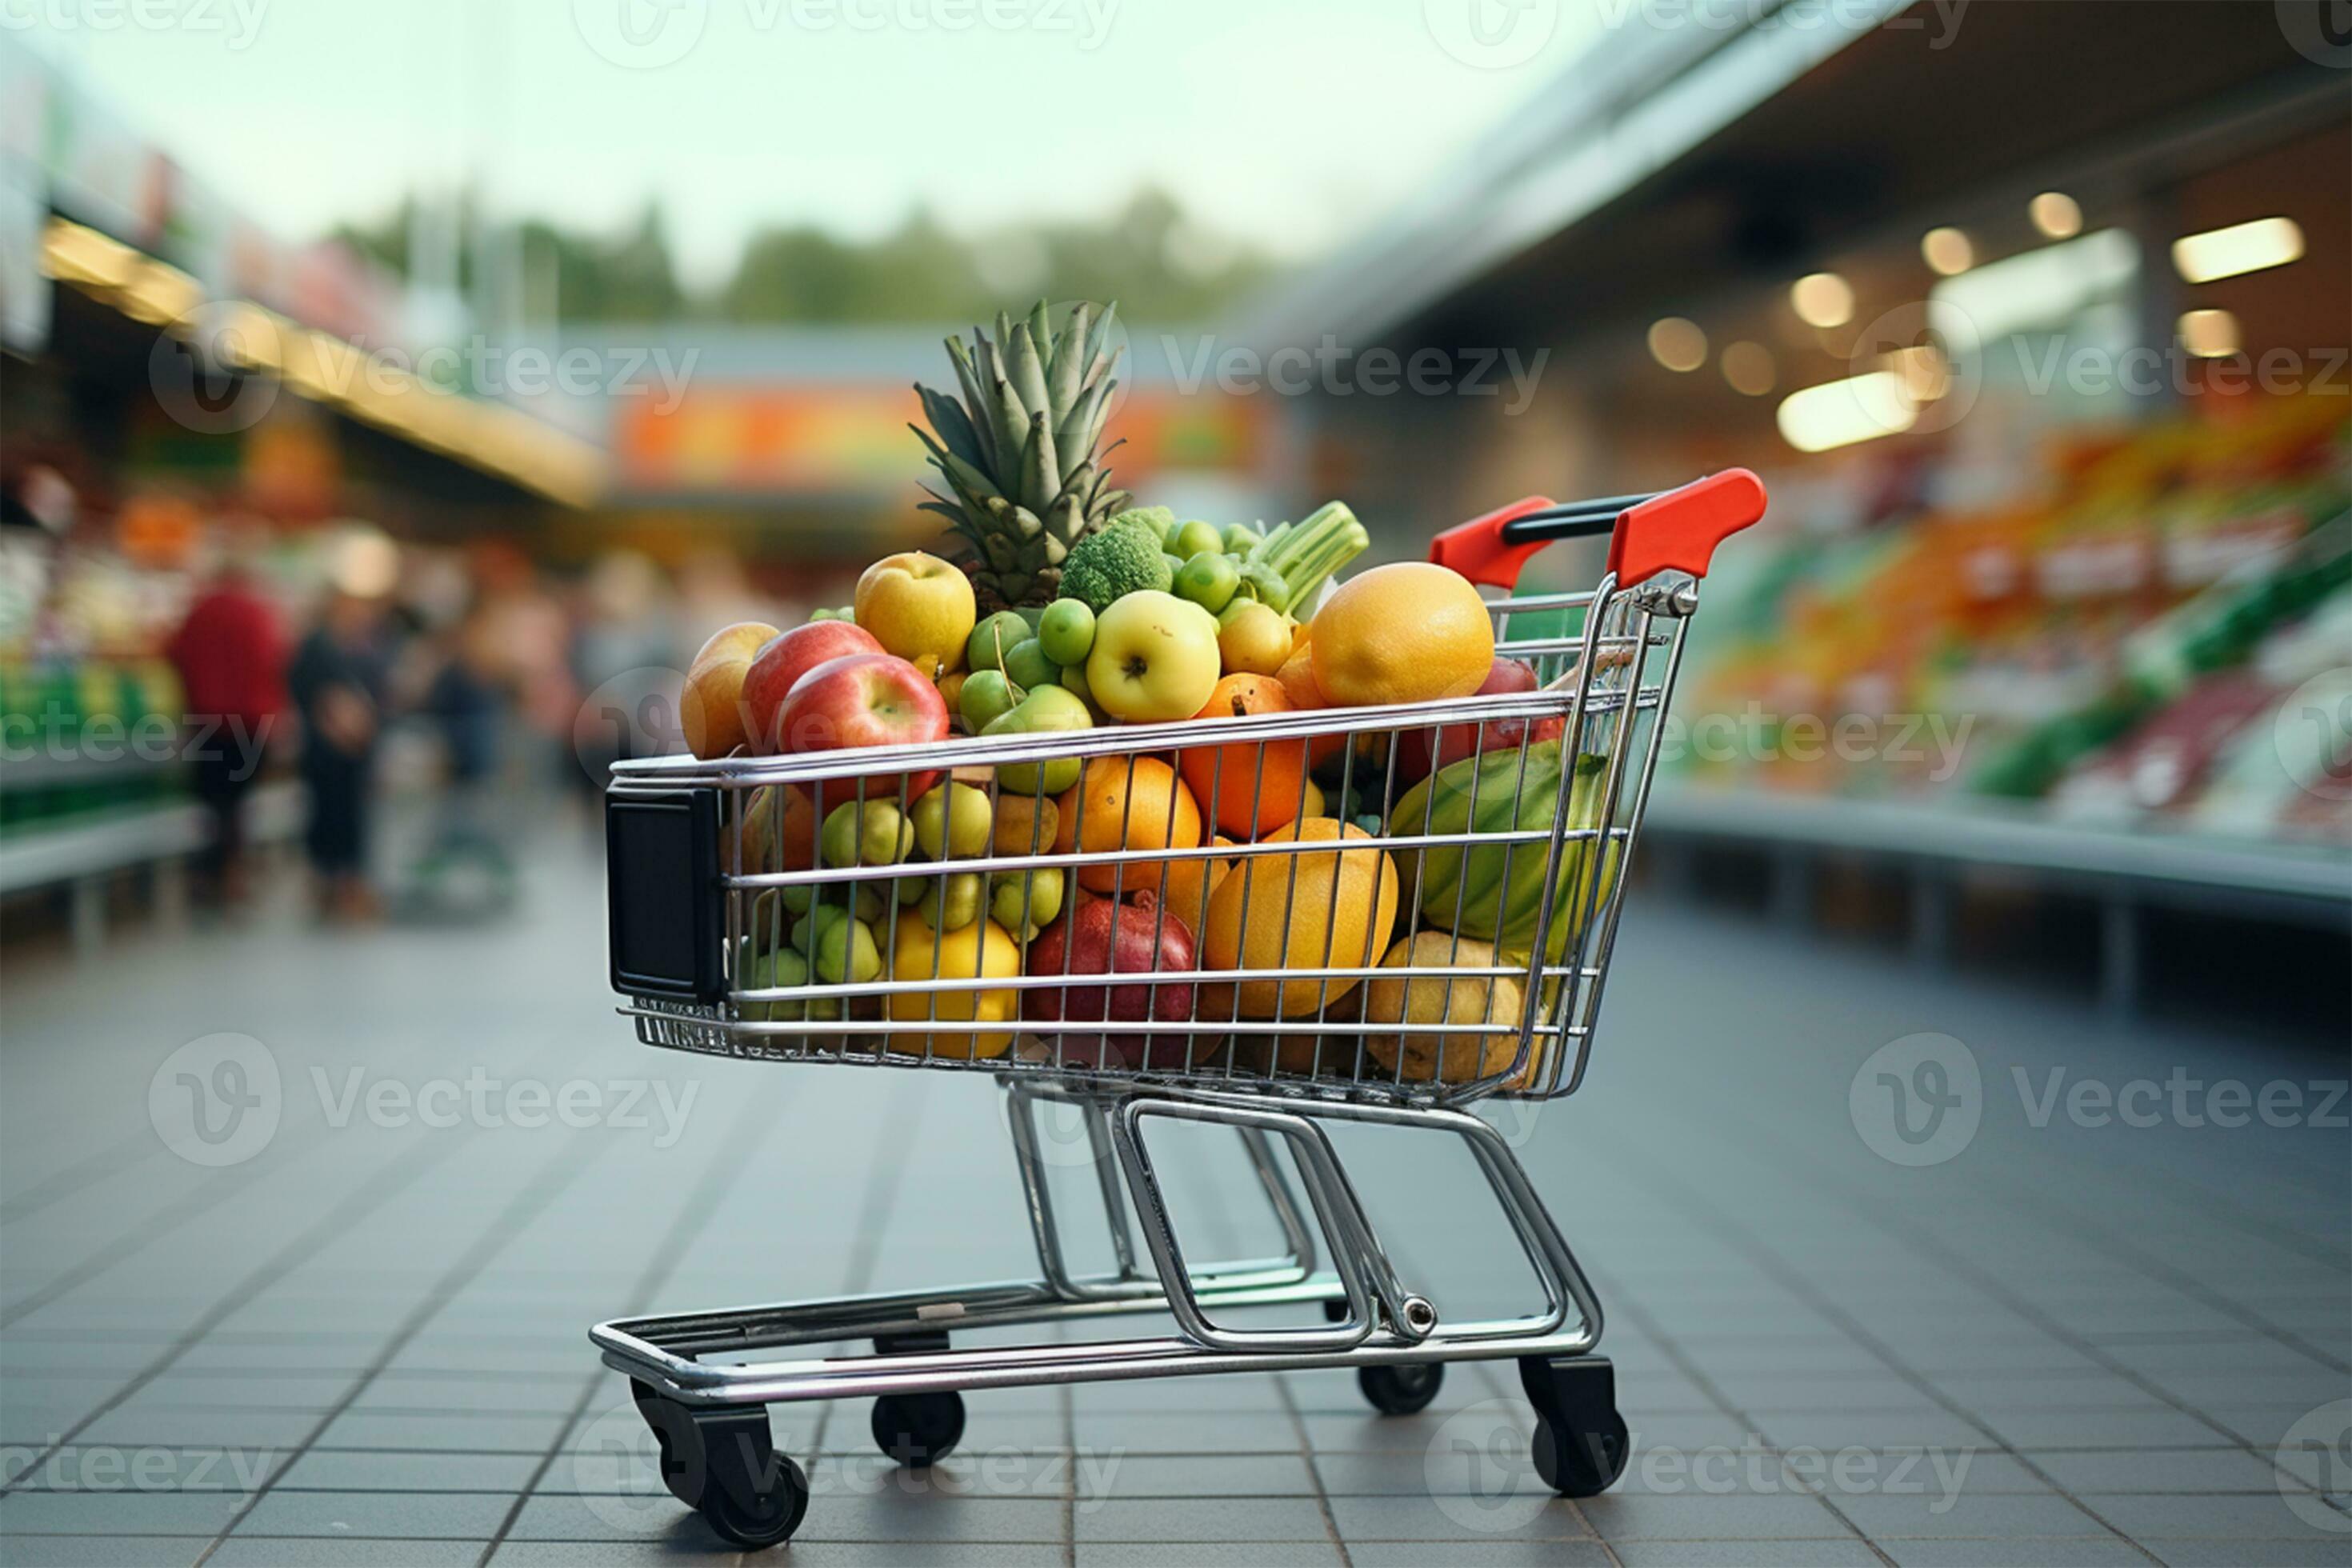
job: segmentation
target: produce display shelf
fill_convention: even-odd
[[[36,749],[20,757],[11,757],[0,770],[0,792],[26,792],[85,784],[108,783],[157,773],[181,763],[178,756],[144,754],[126,747],[116,754],[102,756],[80,755],[59,756]]]
[[[203,847],[207,830],[205,808],[191,801],[93,814],[15,833],[0,840],[0,895],[95,876],[193,853]],[[257,842],[286,837],[300,820],[299,786],[284,782],[260,786],[247,805],[248,835]]]
[[[1649,803],[1646,826],[1663,837],[1733,840],[1758,846],[1856,854],[1928,867],[1985,866],[2034,874],[2043,880],[2206,910],[2226,904],[2333,925],[2352,915],[2352,850],[2322,842],[2262,842],[2157,831],[2133,831],[2057,821],[2012,810],[1660,786]]]

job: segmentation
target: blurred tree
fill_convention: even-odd
[[[762,229],[750,237],[733,275],[708,299],[690,298],[677,280],[661,214],[654,203],[619,237],[583,235],[533,219],[523,225],[524,267],[536,289],[551,276],[560,316],[569,321],[645,321],[695,315],[760,323],[978,321],[1032,299],[1117,299],[1131,320],[1181,321],[1212,314],[1272,275],[1265,258],[1189,219],[1172,196],[1146,188],[1103,223],[1046,222],[1003,226],[966,238],[951,233],[920,207],[895,230],[872,241],[847,239],[811,224]],[[374,226],[344,226],[336,236],[404,274],[417,207],[411,198]],[[461,201],[464,232],[475,234],[473,202]],[[461,288],[470,271],[470,255],[460,258]]]

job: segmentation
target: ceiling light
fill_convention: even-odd
[[[1928,231],[1921,240],[1921,253],[1928,266],[1940,276],[1952,277],[1968,271],[1974,263],[1973,246],[1967,234],[1956,227],[1940,226]]]
[[[1648,331],[1647,339],[1650,353],[1661,366],[1678,373],[1693,372],[1704,365],[1707,356],[1707,342],[1704,331],[1687,318],[1667,317],[1654,322]]]
[[[2063,193],[2052,191],[2037,195],[2029,205],[2029,215],[2036,229],[2046,237],[2053,239],[2070,238],[2080,233],[2083,226],[2083,216],[2079,205],[2074,198]]]
[[[2230,311],[2215,309],[2201,309],[2185,312],[2177,321],[2177,330],[2183,346],[2194,356],[2208,358],[2228,357],[2239,352],[2241,338],[2238,321]]]
[[[1822,330],[1843,326],[1853,317],[1854,299],[1852,288],[1844,279],[1833,272],[1819,272],[1799,279],[1790,289],[1790,301],[1798,316],[1809,325]]]
[[[1882,371],[1801,390],[1783,400],[1777,412],[1777,424],[1783,437],[1801,452],[1819,452],[1908,430],[1916,421],[1917,410],[1906,390],[1902,374]]]
[[[1742,340],[1727,345],[1722,353],[1720,363],[1724,378],[1738,392],[1749,396],[1760,396],[1771,391],[1777,381],[1777,370],[1769,351],[1760,344]]]
[[[2282,265],[2299,259],[2305,253],[2304,233],[2292,219],[2275,216],[2180,238],[2172,247],[2173,262],[2182,278],[2192,284],[2200,284]]]

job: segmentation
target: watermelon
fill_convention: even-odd
[[[1424,921],[1525,953],[1533,947],[1544,897],[1548,843],[1534,841],[1479,847],[1444,846],[1397,852],[1416,891]],[[1399,800],[1390,818],[1395,835],[1454,835],[1549,829],[1559,808],[1564,762],[1561,742],[1550,740],[1492,755],[1460,759],[1416,784]],[[1594,872],[1606,866],[1600,899],[1606,899],[1616,872],[1617,845],[1599,856],[1597,840],[1563,842],[1553,878],[1554,910],[1546,945],[1548,961],[1557,963],[1576,938],[1588,905],[1595,900]],[[1569,828],[1580,830],[1598,827],[1606,760],[1590,753],[1576,755],[1568,795]]]

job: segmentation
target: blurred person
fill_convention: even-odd
[[[305,728],[299,766],[310,799],[306,847],[318,879],[321,912],[332,920],[353,922],[373,919],[378,905],[366,871],[373,802],[374,765],[389,662],[382,638],[382,599],[338,586],[295,655],[286,680]]]
[[[674,632],[668,610],[667,584],[652,561],[634,552],[614,551],[600,559],[586,580],[571,638],[569,662],[574,684],[585,695],[574,724],[573,742],[580,766],[574,779],[585,786],[592,807],[601,793],[612,763],[635,755],[661,753],[678,743],[666,733],[683,677],[673,664]]]
[[[269,731],[285,704],[286,640],[277,608],[262,590],[251,562],[256,541],[233,539],[213,579],[197,595],[163,651],[179,674],[184,694],[184,731],[196,794],[210,820],[210,831],[197,864],[204,894],[224,909],[244,904],[250,891],[244,826],[246,802],[260,772]]]
[[[478,599],[441,637],[442,658],[418,705],[439,731],[444,755],[444,788],[434,838],[417,868],[418,890],[428,901],[449,903],[445,888],[463,868],[487,872],[491,885],[478,894],[478,912],[503,906],[510,896],[513,863],[492,818],[491,797],[501,765],[511,674],[499,644],[496,623],[486,603]]]

